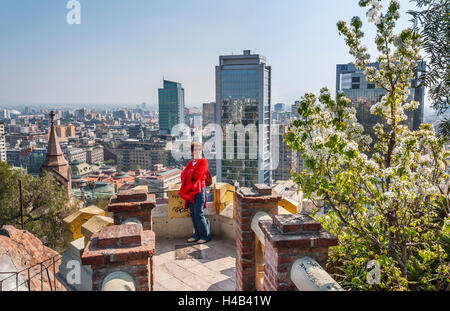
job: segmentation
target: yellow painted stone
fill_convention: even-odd
[[[94,234],[98,232],[103,228],[107,226],[111,226],[114,225],[114,221],[111,217],[95,215],[91,218],[85,223],[81,226],[81,232],[84,237],[85,246],[92,236]]]
[[[298,210],[298,208],[297,203],[292,200],[288,198],[282,198],[278,203],[278,205],[288,211],[292,214],[296,214]]]
[[[184,207],[185,205],[185,201],[178,193],[180,189],[181,185],[177,184],[179,185],[169,185],[168,194],[168,203],[169,217],[172,218],[190,217],[190,214],[189,209],[185,209]]]
[[[234,197],[235,187],[227,183],[216,183],[214,186],[214,203],[216,211],[217,214],[221,213],[224,208],[229,204],[234,202]]]
[[[65,230],[65,240],[66,246],[69,246],[70,242],[79,238],[83,236],[81,232],[81,226],[91,218],[96,215],[105,216],[105,211],[101,209],[94,205],[93,205],[83,208],[72,214],[63,219],[62,223]]]
[[[131,189],[134,190],[146,190],[144,191],[148,192],[148,186],[146,185],[141,185],[137,186]]]

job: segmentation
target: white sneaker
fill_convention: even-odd
[[[197,240],[192,237],[187,240],[188,243],[192,243],[197,241],[199,240]]]
[[[201,239],[196,242],[199,244],[203,244],[209,242],[209,241]]]

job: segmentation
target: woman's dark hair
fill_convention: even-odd
[[[194,149],[196,146],[200,148],[202,150],[203,148],[201,143],[197,142],[192,142],[191,145],[191,154],[193,154],[194,150]]]

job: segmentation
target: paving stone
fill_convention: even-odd
[[[213,284],[206,290],[209,291],[222,291],[224,290],[220,287],[214,284]]]
[[[184,283],[191,288],[196,291],[206,291],[211,285],[211,283],[196,275],[194,275],[190,277],[183,280],[183,284]]]
[[[174,289],[174,291],[195,291],[192,288],[186,285],[182,285],[181,287]]]
[[[231,279],[229,279],[213,284],[225,291],[235,291],[236,289],[236,285],[235,281]]]
[[[213,271],[219,273],[223,270],[227,269],[227,267],[217,260],[212,260],[214,261],[208,261],[210,262],[203,263],[203,267],[204,266]]]
[[[155,272],[154,278],[155,282],[154,290],[166,290],[199,291],[212,290],[216,291],[235,290],[235,277],[236,273],[235,264],[235,242],[218,239],[206,244],[186,244],[185,239],[163,239],[157,241],[156,252],[153,261]],[[207,257],[203,259],[175,259],[175,249],[178,244],[181,247],[185,245],[200,251]]]
[[[183,268],[188,269],[189,269],[195,266],[196,265],[201,264],[198,260],[192,259],[186,259],[182,260],[176,260],[173,262]]]
[[[161,285],[169,290],[174,290],[183,286],[183,283],[179,280],[174,277],[171,277],[171,278],[159,281],[158,279],[158,281]]]
[[[172,261],[173,262],[168,262],[163,265],[169,273],[178,279],[181,280],[190,276],[193,274],[186,269],[182,267],[181,267],[174,262]]]
[[[207,281],[213,283],[219,282],[228,279],[229,277],[220,273],[216,272],[213,271],[202,265],[198,265],[189,270],[199,276],[203,278]]]
[[[169,290],[158,282],[155,282],[153,287],[154,291],[169,291]]]
[[[168,279],[174,276],[172,275],[165,269],[163,265],[159,266],[154,268],[154,280],[160,281]]]

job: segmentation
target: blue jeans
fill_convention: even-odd
[[[209,229],[207,225],[206,219],[204,215],[204,210],[206,198],[206,188],[202,188],[200,193],[195,195],[195,203],[193,204],[189,202],[190,213],[191,215],[194,228],[194,233],[193,238],[197,240],[202,239],[208,241],[211,239]]]

